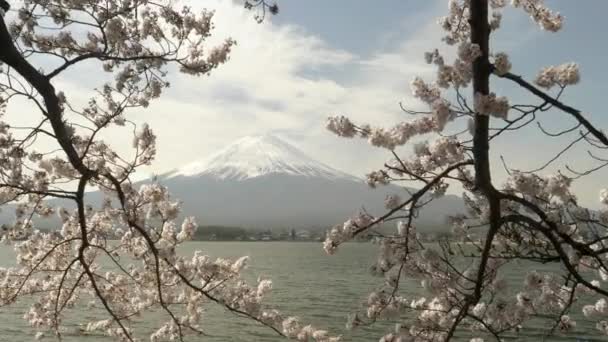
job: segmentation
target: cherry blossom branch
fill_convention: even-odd
[[[525,80],[520,76],[510,73],[505,74],[498,77],[509,79],[543,100],[557,108],[565,112],[570,114],[597,139],[606,146],[608,146],[608,137],[603,132],[599,130],[585,118],[581,111],[563,103],[563,102],[557,100]]]
[[[375,219],[370,223],[362,227],[360,227],[353,232],[353,237],[380,223],[402,209],[415,202],[424,196],[433,186],[437,184],[451,172],[457,169],[467,165],[473,165],[473,161],[469,160],[451,165],[447,167],[439,174],[434,178],[426,183],[426,185],[417,191],[407,200],[403,202],[393,209],[378,218]]]

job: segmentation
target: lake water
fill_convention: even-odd
[[[320,243],[266,242],[192,242],[184,245],[183,253],[190,254],[195,250],[201,250],[212,256],[225,257],[236,257],[247,255],[251,257],[248,275],[254,280],[259,274],[273,279],[272,303],[287,314],[300,316],[304,321],[337,334],[343,334],[345,341],[375,341],[391,328],[393,324],[380,323],[372,327],[362,328],[350,332],[345,330],[346,316],[362,306],[367,294],[382,284],[382,279],[372,277],[368,270],[376,255],[376,246],[366,243],[345,244],[335,256],[329,256],[324,253]],[[208,336],[192,337],[191,341],[283,341],[269,330],[247,320],[239,319],[210,303],[203,328]],[[21,318],[28,305],[22,302],[9,307],[0,308],[0,341],[32,341],[35,331]],[[577,335],[565,337],[552,337],[546,341],[605,341],[596,335],[591,322],[587,322],[577,314]],[[545,322],[538,322],[526,330],[526,336],[513,339],[520,341],[540,341],[550,325]],[[158,316],[151,314],[141,319],[137,327],[140,331],[148,331],[158,324]],[[85,336],[68,333],[64,334],[64,341],[110,341],[110,339],[98,336]],[[507,277],[512,282],[522,282],[526,266],[518,265],[510,268]],[[98,313],[84,308],[79,312],[74,313],[72,319],[80,320],[96,317]],[[0,257],[7,264],[12,263],[13,255],[11,247],[1,246]],[[411,283],[406,293],[414,294],[419,291],[418,284]],[[457,340],[469,341],[463,337]],[[44,340],[54,340],[49,336]]]

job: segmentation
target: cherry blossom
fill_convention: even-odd
[[[577,64],[573,63],[569,63],[558,66],[553,66],[545,68],[539,73],[535,81],[536,84],[544,88],[549,89],[556,85],[562,86],[573,85],[577,84],[580,80],[579,69]]]
[[[606,292],[602,287],[608,279],[608,249],[605,244],[608,213],[606,208],[596,211],[581,207],[574,190],[578,180],[607,166],[605,154],[608,138],[578,110],[562,101],[561,96],[568,88],[580,82],[579,66],[573,63],[544,68],[532,83],[516,74],[507,52],[491,52],[495,30],[499,30],[505,7],[510,6],[525,11],[544,31],[560,31],[564,17],[545,6],[543,0],[449,0],[447,15],[439,19],[446,51],[455,49],[456,55],[451,61],[440,47],[424,53],[424,60],[438,71],[434,80],[415,77],[411,83],[413,97],[427,106],[428,111],[412,110],[403,102],[402,110],[411,116],[392,126],[369,128],[363,134],[359,127],[371,127],[364,123],[353,123],[343,116],[333,121],[348,122],[348,135],[329,127],[335,134],[366,139],[374,146],[391,151],[384,167],[367,174],[368,184],[373,187],[383,184],[405,185],[406,191],[385,198],[385,211],[365,214],[376,217],[364,226],[353,224],[353,219],[337,225],[328,232],[323,246],[328,254],[338,253],[338,246],[362,234],[370,234],[380,249],[371,273],[383,278],[381,286],[368,295],[361,314],[352,314],[349,326],[355,328],[381,319],[394,322],[397,329],[387,331],[380,341],[447,341],[459,336],[470,336],[469,341],[499,340],[525,332],[532,318],[547,321],[547,336],[558,334],[568,335],[577,329],[576,314],[593,320],[599,334],[608,334]],[[494,143],[499,136],[517,139],[530,124],[536,124],[546,144],[558,137],[568,136],[572,142],[562,151],[548,157],[540,167],[530,170],[515,170],[500,154],[501,145]],[[461,188],[466,211],[447,219],[455,235],[428,244],[419,232],[418,214],[429,203],[442,196],[456,183]],[[493,92],[491,78],[500,78],[530,93],[531,100],[521,104]],[[564,153],[578,143],[585,144],[593,161],[601,164],[593,169],[580,169],[568,163]],[[554,133],[546,130],[536,118],[548,114],[568,116],[577,122],[576,128],[566,127]],[[521,283],[507,282],[507,270],[517,262],[525,263],[527,271]],[[599,203],[608,205],[608,189],[599,191]],[[560,89],[556,95],[543,92],[556,86]],[[549,172],[558,162],[563,166],[558,172]],[[506,174],[503,178],[496,176],[501,165]],[[545,264],[559,264],[560,268],[546,268]],[[451,127],[465,130],[454,133]],[[411,149],[397,147],[410,144]]]

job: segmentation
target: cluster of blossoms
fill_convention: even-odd
[[[326,240],[323,245],[324,250],[329,254],[334,254],[340,243],[348,241],[354,237],[356,232],[364,230],[370,226],[375,220],[373,217],[365,213],[361,213],[353,218],[348,220],[341,225],[337,225],[327,232]]]
[[[354,124],[346,118],[341,116],[327,118],[327,128],[334,133],[340,136],[347,137],[352,137],[356,135],[367,138],[370,144],[374,146],[381,147],[392,150],[407,143],[412,138],[416,136],[438,131],[438,123],[436,119],[431,117],[425,117],[409,122],[404,122],[396,125],[388,130],[383,128],[373,128],[368,125],[362,125],[360,130],[356,130]]]
[[[470,35],[470,26],[462,23],[462,19],[468,17],[469,11],[468,1],[449,0],[449,10],[448,15],[439,19],[439,24],[447,34],[443,39],[448,45],[453,45],[459,42],[468,42]]]
[[[341,337],[331,336],[328,331],[324,330],[320,330],[310,325],[302,325],[297,317],[289,317],[282,322],[283,332],[287,337],[296,339],[297,341],[308,342],[306,341],[325,342],[336,342],[341,341]]]
[[[554,314],[561,313],[569,303],[580,300],[581,297],[588,297],[595,292],[586,286],[580,286],[570,287],[560,284],[558,275],[542,274],[534,271],[527,274],[525,281],[525,290],[516,294],[517,304],[520,308],[524,309],[527,315],[542,313],[545,314]],[[599,319],[596,324],[596,328],[604,334],[608,333],[606,329],[608,312],[608,303],[605,298],[598,298],[594,304],[583,305],[581,309],[583,316],[588,319]],[[562,333],[566,333],[576,328],[576,323],[569,315],[561,315],[557,326]],[[590,284],[599,288],[601,286],[599,281],[593,280]]]
[[[459,45],[458,50],[458,55],[460,59],[468,64],[473,63],[478,57],[483,56],[479,45],[467,42],[464,42]]]
[[[356,126],[347,118],[343,116],[338,116],[334,117],[330,117],[327,119],[326,128],[332,132],[339,136],[346,137],[353,137],[357,133]]]
[[[140,161],[144,164],[149,164],[153,159],[155,155],[156,151],[155,147],[156,137],[150,128],[146,123],[142,128],[140,132],[134,136],[133,146],[143,153],[140,156]]]
[[[371,145],[388,149],[392,151],[395,147],[404,145],[413,137],[433,132],[438,129],[438,123],[434,118],[424,117],[410,122],[404,122],[397,125],[388,130],[381,128],[372,128],[368,138]]]
[[[499,10],[503,8],[507,5],[507,0],[490,0],[489,3],[490,3],[490,7],[493,9],[492,14],[492,18],[489,23],[492,30],[497,30],[500,26],[500,24],[502,19],[502,15]]]
[[[510,108],[509,102],[507,98],[503,96],[497,96],[493,93],[486,95],[479,93],[475,94],[475,111],[480,114],[484,115],[488,115],[503,119],[507,119]]]
[[[415,158],[412,160],[405,163],[408,169],[419,174],[424,174],[459,162],[465,159],[463,145],[457,139],[450,137],[436,139],[430,144],[426,143],[422,143],[414,146],[414,150]]]
[[[497,75],[501,76],[506,74],[510,72],[512,65],[506,53],[500,52],[501,53],[496,53],[494,56],[494,71]]]
[[[128,2],[109,4],[109,8],[103,8],[90,4],[79,2],[72,4],[59,1],[49,1],[42,3],[31,0],[26,0],[18,11],[18,20],[11,23],[10,30],[14,36],[19,36],[25,46],[32,47],[44,52],[55,53],[59,56],[72,57],[81,54],[107,52],[109,56],[104,56],[104,68],[109,71],[119,67],[127,57],[131,57],[136,65],[156,68],[173,61],[179,62],[182,71],[194,74],[204,74],[218,65],[226,61],[233,41],[229,39],[219,46],[212,48],[203,47],[199,42],[211,36],[213,11],[202,11],[198,15],[188,6],[176,11],[168,1],[143,4]],[[76,35],[70,30],[63,30],[56,34],[49,34],[49,30],[42,30],[38,18],[50,18],[55,25],[62,27],[74,24],[80,24],[99,29],[90,31],[85,35]],[[79,21],[75,21],[70,14],[73,10],[88,14]],[[143,44],[147,39],[158,44]],[[147,56],[141,59],[135,58],[139,56]]]
[[[414,136],[443,131],[447,123],[455,119],[456,113],[449,101],[442,97],[440,88],[447,88],[451,85],[458,86],[465,86],[471,81],[471,67],[469,62],[479,56],[479,47],[468,43],[462,43],[461,59],[457,60],[454,66],[446,65],[437,50],[425,55],[427,62],[436,64],[438,68],[438,79],[437,84],[429,84],[419,77],[414,78],[411,83],[412,93],[414,97],[427,104],[430,108],[431,118],[427,117],[409,122],[399,124],[389,130],[378,128],[371,128],[367,125],[363,126],[361,136],[368,137],[372,145],[391,149],[405,144]],[[344,117],[330,119],[328,128],[339,135],[346,136],[353,136],[353,125]]]
[[[532,19],[536,22],[545,30],[554,32],[558,31],[562,28],[563,22],[563,17],[559,13],[555,13],[546,7],[543,0],[512,0],[512,4],[514,7],[521,8],[529,14]]]
[[[607,205],[608,205],[608,189],[602,189],[600,192],[600,197],[599,195],[600,203]]]
[[[580,81],[579,66],[575,63],[568,63],[557,66],[552,66],[544,68],[537,76],[534,82],[541,87],[549,89],[557,85],[563,87],[576,84]]]
[[[524,282],[524,290],[516,294],[516,298],[517,306],[524,310],[526,313],[531,314],[539,310],[546,313],[554,312],[558,312],[566,307],[570,294],[573,289],[562,285],[557,276],[550,274],[540,274],[534,270],[526,275]]]
[[[558,198],[562,203],[568,203],[575,200],[575,196],[571,193],[570,188],[572,184],[572,179],[560,174],[558,174],[542,177],[535,174],[513,171],[509,177],[504,190],[511,191],[515,191],[528,198],[534,201],[551,201]]]
[[[446,36],[441,39],[449,45],[454,45],[458,43],[469,43],[471,31],[469,25],[466,25],[464,21],[470,16],[470,0],[449,0],[449,11],[448,15],[439,19],[439,24],[446,32]],[[500,26],[502,19],[501,9],[506,6],[507,0],[490,0],[489,3],[492,9],[489,25],[491,30],[497,30]]]
[[[440,52],[436,49],[432,52],[425,53],[425,58],[428,64],[432,63],[437,66],[437,80],[436,82],[439,87],[446,89],[452,86],[457,87],[466,87],[472,81],[472,65],[471,63],[481,55],[480,49],[478,45],[467,42],[463,42],[458,47],[458,58],[456,58],[452,65],[446,64],[443,57],[438,53]],[[429,102],[422,99],[425,102],[429,103]]]
[[[397,177],[401,177],[406,173],[411,171],[422,175],[436,170],[442,167],[463,161],[465,157],[465,151],[462,144],[456,139],[452,138],[442,138],[434,141],[432,144],[425,143],[420,143],[414,146],[414,151],[415,157],[410,160],[393,160],[386,164],[391,167],[387,170],[380,170],[371,172],[366,175],[367,184],[374,189],[378,185],[386,185],[390,183],[392,178],[391,174]],[[395,199],[394,195],[391,200],[387,202],[393,203]]]
[[[371,188],[375,188],[378,184],[382,185],[386,185],[390,183],[390,178],[388,174],[382,170],[378,171],[375,171],[371,172],[366,175],[366,182]]]
[[[583,306],[582,311],[584,316],[588,318],[591,318],[597,315],[607,315],[608,313],[608,303],[605,298],[600,298],[595,304],[591,305],[587,305]],[[602,325],[605,324],[604,322]]]

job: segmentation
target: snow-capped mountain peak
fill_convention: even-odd
[[[320,177],[333,179],[340,178],[348,178],[352,180],[358,180],[354,177],[313,159],[297,148],[289,144],[275,135],[267,134],[244,137],[227,146],[213,155],[205,161],[200,161],[189,164],[171,173],[168,177],[187,176],[211,176],[218,179],[229,180],[246,180],[270,174],[283,174],[310,177]]]

